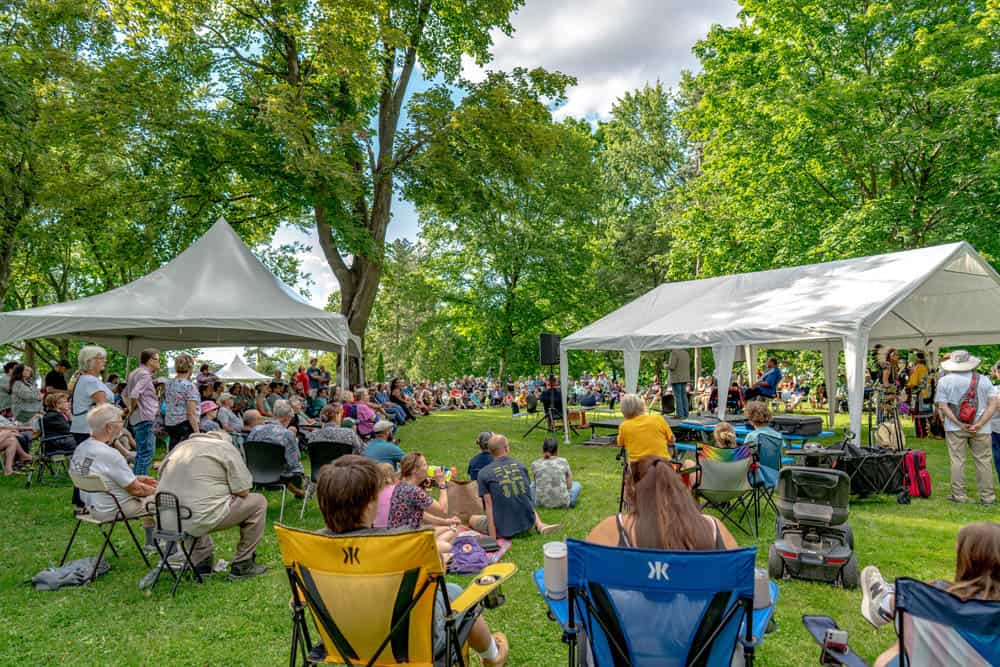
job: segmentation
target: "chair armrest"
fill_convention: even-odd
[[[480,602],[514,574],[517,570],[517,566],[512,563],[496,563],[486,567],[475,577],[467,588],[455,599],[450,602],[453,613],[458,614],[464,613]]]

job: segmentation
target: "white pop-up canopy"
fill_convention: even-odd
[[[148,346],[163,349],[238,345],[318,349],[341,352],[343,381],[346,386],[348,346],[353,343],[360,356],[360,340],[351,334],[345,316],[315,308],[273,275],[255,256],[227,222],[220,218],[207,232],[172,261],[136,281],[104,293],[74,301],[0,314],[0,343],[56,336],[79,338],[105,345],[131,355]]]
[[[237,354],[231,361],[214,374],[221,380],[228,381],[270,381],[270,377],[260,373],[248,366],[242,357]]]
[[[755,358],[754,349],[760,345],[782,349],[805,348],[822,350],[832,421],[839,351],[844,350],[852,432],[860,434],[866,351],[873,344],[935,350],[939,347],[990,343],[1000,340],[1000,276],[969,244],[963,242],[868,257],[660,285],[643,296],[563,339],[560,346],[561,376],[565,386],[567,350],[575,349],[621,350],[624,354],[627,391],[636,391],[641,351],[711,347],[716,361],[718,385],[722,396],[729,385],[736,348],[745,345],[748,359]],[[720,415],[725,411],[725,401],[720,400]]]

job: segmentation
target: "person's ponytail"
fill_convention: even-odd
[[[714,532],[701,513],[689,490],[667,460],[657,457],[646,457],[632,464],[635,506],[634,511],[635,546],[645,548],[687,550],[708,550],[714,548],[715,542]]]

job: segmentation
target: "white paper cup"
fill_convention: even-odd
[[[544,567],[544,580],[547,598],[557,600],[564,599],[567,595],[567,545],[562,542],[548,542],[543,545]]]

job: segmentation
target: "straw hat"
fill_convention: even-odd
[[[972,355],[967,350],[955,350],[950,353],[949,357],[941,362],[941,367],[945,370],[951,372],[962,372],[974,370],[981,363],[981,359]]]

